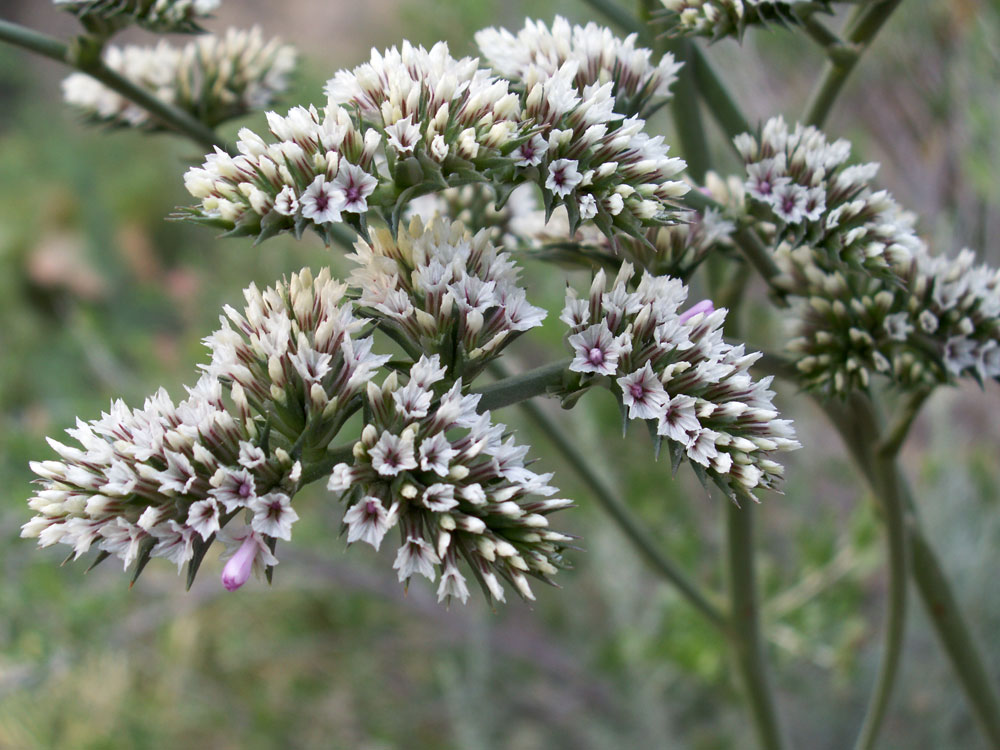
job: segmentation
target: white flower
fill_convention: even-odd
[[[453,598],[457,598],[465,605],[469,596],[469,592],[467,587],[465,578],[458,569],[457,566],[449,562],[445,565],[437,592],[438,600],[439,603]]]
[[[395,435],[388,431],[384,431],[376,444],[369,452],[373,469],[383,476],[394,476],[404,471],[415,469],[418,465],[415,458],[412,437],[408,439]]]
[[[568,342],[574,349],[575,356],[568,368],[572,371],[602,375],[614,375],[617,370],[619,356],[625,349],[621,341],[614,337],[606,324],[603,320],[600,324],[590,326],[582,332],[569,337]]]
[[[807,192],[805,188],[790,182],[775,186],[772,192],[770,203],[775,214],[783,221],[790,224],[800,223],[804,219],[807,199]]]
[[[385,132],[388,137],[389,144],[399,153],[412,153],[416,145],[422,137],[419,127],[412,123],[413,115],[411,114],[399,120],[392,125],[385,128]]]
[[[414,572],[423,575],[431,581],[435,580],[436,574],[434,566],[440,564],[440,559],[430,545],[424,539],[408,536],[405,543],[399,549],[392,568],[398,569],[398,580],[402,582],[408,580]]]
[[[215,499],[210,498],[193,503],[190,507],[186,524],[199,533],[203,539],[207,540],[211,535],[219,530],[219,508]]]
[[[906,341],[910,334],[914,331],[914,327],[910,322],[910,315],[905,312],[891,314],[886,316],[884,323],[884,327],[886,332],[890,338],[896,341]]]
[[[556,159],[549,164],[549,170],[545,185],[548,190],[561,197],[568,195],[583,180],[583,176],[578,170],[578,162],[573,159]]]
[[[593,218],[598,213],[598,207],[596,198],[591,194],[587,193],[579,197],[579,208],[580,218],[583,220],[588,220]]]
[[[539,134],[535,134],[529,139],[517,147],[514,151],[512,155],[517,166],[525,167],[538,165],[542,160],[546,152],[547,146],[545,139]]]
[[[660,416],[657,428],[657,434],[665,436],[671,439],[685,444],[689,443],[689,433],[700,431],[701,425],[695,414],[696,398],[682,394],[678,394],[667,400]]]
[[[378,180],[360,167],[345,161],[341,161],[339,170],[333,183],[340,200],[340,210],[355,213],[363,213],[368,210],[367,199],[374,191],[378,184]]]
[[[346,200],[344,191],[338,191],[332,183],[328,183],[324,175],[318,175],[302,195],[300,200],[302,216],[319,224],[341,221],[341,212],[344,208]]]
[[[299,208],[299,203],[294,190],[291,186],[286,185],[277,195],[274,202],[274,209],[280,214],[287,216],[292,216],[296,214]]]
[[[387,532],[395,522],[396,517],[394,512],[387,512],[381,501],[373,496],[364,496],[344,514],[343,522],[348,526],[348,544],[360,541],[369,544],[377,550]]]
[[[441,134],[436,134],[431,142],[430,151],[432,156],[439,161],[443,161],[449,155],[449,149],[447,143]]]
[[[261,534],[285,540],[291,540],[291,524],[299,518],[297,513],[291,506],[291,499],[285,493],[277,492],[271,492],[251,500],[248,506],[253,513],[252,526],[253,530]]]
[[[622,392],[624,404],[629,407],[629,419],[658,419],[662,414],[668,395],[648,362],[646,362],[643,368],[616,380]]]

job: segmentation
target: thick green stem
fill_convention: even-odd
[[[745,698],[751,711],[760,747],[766,750],[780,750],[786,745],[778,717],[767,667],[764,640],[762,636],[757,588],[753,534],[753,514],[756,510],[754,503],[746,502],[742,507],[726,502],[728,570],[730,590],[733,650],[736,664],[744,688]]]
[[[729,631],[727,618],[720,608],[689,578],[681,568],[661,552],[657,544],[643,527],[641,523],[594,469],[593,463],[581,454],[574,443],[565,433],[538,405],[531,401],[525,401],[519,405],[532,422],[544,433],[584,482],[598,502],[653,570],[670,583],[674,585],[680,594],[714,627],[725,634]]]
[[[130,101],[145,109],[164,126],[210,149],[216,146],[226,149],[226,145],[213,130],[189,114],[168,104],[105,65],[99,58],[83,63],[83,58],[76,61],[68,46],[58,40],[11,22],[0,20],[0,40],[55,60],[91,76]]]
[[[862,54],[902,0],[883,0],[879,2],[860,4],[853,13],[847,24],[846,39],[850,46],[841,47],[836,54],[829,57],[819,80],[811,96],[804,115],[804,123],[822,127],[846,81]]]
[[[583,0],[584,3],[592,8],[627,33],[639,33],[643,31],[642,27],[638,23],[635,17],[613,0]]]
[[[720,127],[725,133],[730,146],[735,150],[733,139],[739,134],[751,131],[752,127],[743,112],[701,48],[696,44],[691,43],[690,59],[699,94],[707,106],[710,113]]]
[[[882,515],[887,535],[888,573],[889,596],[883,639],[883,649],[877,678],[855,747],[859,750],[870,750],[874,748],[891,698],[900,663],[905,634],[909,561],[905,503],[894,461],[877,450],[881,431],[877,414],[867,396],[855,395],[850,400],[845,414],[837,416],[838,428],[860,465],[868,467],[866,471]]]
[[[567,370],[571,360],[567,359],[547,364],[527,372],[508,377],[472,391],[481,395],[478,407],[480,411],[497,409],[524,401],[531,398],[544,394],[550,386],[558,384]]]
[[[903,444],[915,419],[924,403],[934,389],[926,387],[909,392],[903,402],[896,410],[896,417],[886,430],[882,439],[878,446],[878,454],[887,457],[893,457],[897,455]]]

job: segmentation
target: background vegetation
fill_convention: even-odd
[[[209,230],[162,220],[185,197],[180,174],[201,153],[178,139],[86,130],[59,102],[60,68],[0,47],[0,534],[0,748],[438,748],[485,749],[670,747],[746,748],[754,742],[725,661],[725,644],[634,556],[582,487],[555,459],[544,459],[562,489],[581,505],[564,519],[586,548],[558,590],[542,590],[534,608],[515,602],[493,613],[478,600],[445,611],[419,583],[404,596],[385,556],[358,547],[345,556],[338,532],[341,510],[320,487],[296,501],[302,520],[269,588],[257,582],[229,595],[212,575],[202,575],[188,594],[168,562],[154,562],[133,591],[111,561],[89,573],[17,537],[28,516],[28,460],[48,454],[43,440],[121,396],[134,405],[162,383],[176,396],[206,355],[198,340],[212,329],[222,303],[236,303],[249,280],[264,284],[297,267],[341,263],[337,254],[312,241],[272,240],[256,249],[243,240],[216,241]],[[880,529],[840,447],[810,407],[787,393],[779,403],[795,417],[805,449],[790,457],[786,495],[765,497],[760,510],[767,628],[771,634],[779,699],[795,746],[834,750],[851,743],[874,675],[883,605]],[[862,62],[827,129],[854,140],[858,157],[883,161],[881,183],[921,216],[921,230],[944,252],[969,244],[997,263],[1000,146],[994,136],[1000,108],[1000,10],[987,0],[940,3],[911,0]],[[932,538],[998,675],[1000,614],[995,575],[1000,538],[997,385],[986,394],[940,391],[923,415],[903,458]],[[301,46],[306,62],[288,102],[318,101],[327,76],[404,37],[426,44],[446,37],[455,53],[472,53],[472,31],[484,25],[520,26],[526,13],[548,20],[558,11],[581,23],[592,17],[584,3],[404,0],[332,3],[321,0],[227,2],[216,25],[259,23]],[[671,483],[666,464],[650,469],[651,446],[640,430],[619,441],[615,405],[595,395],[590,408],[566,416],[585,450],[674,556],[699,578],[721,588],[721,506],[684,473]],[[916,603],[901,677],[882,741],[886,748],[980,748],[984,745]],[[821,60],[791,34],[775,31],[715,45],[710,52],[754,117],[799,113]],[[59,34],[73,27],[46,2],[5,0],[0,14]],[[528,366],[560,342],[560,326],[552,315],[542,338],[516,352]],[[535,296],[557,306],[563,282],[540,267],[527,274]],[[768,341],[778,322],[751,304],[751,342]],[[524,435],[544,456],[543,438]]]

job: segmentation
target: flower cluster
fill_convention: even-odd
[[[661,0],[666,10],[666,21],[669,32],[674,35],[692,35],[705,36],[715,40],[730,36],[741,38],[746,28],[753,25],[766,26],[770,24],[782,26],[792,26],[800,24],[802,15],[820,12],[831,12],[831,0]]]
[[[439,355],[453,376],[469,379],[518,336],[541,323],[547,312],[528,303],[524,289],[517,284],[519,270],[506,252],[499,251],[490,241],[487,228],[472,236],[463,225],[436,218],[425,228],[420,217],[413,218],[408,228],[401,228],[395,240],[387,230],[374,231],[371,244],[359,242],[349,259],[360,265],[347,280],[361,291],[358,302],[372,318],[382,320],[384,330],[398,332],[398,338],[417,351]]]
[[[119,400],[99,419],[66,431],[81,447],[49,441],[61,459],[31,463],[42,489],[28,503],[39,514],[22,527],[22,537],[37,538],[40,546],[67,544],[77,558],[96,546],[103,557],[114,555],[127,567],[134,564],[137,576],[150,557],[165,557],[180,568],[187,562],[190,580],[217,534],[232,552],[244,545],[253,552],[245,569],[277,564],[267,543],[271,539],[288,539],[297,514],[289,505],[302,469],[286,452],[266,452],[256,439],[256,425],[235,415],[223,402],[221,383],[205,374],[186,399],[175,406],[163,389],[146,401],[142,409],[130,410]],[[238,531],[219,532],[242,509],[250,523]]]
[[[529,90],[537,81],[553,76],[567,63],[575,66],[574,82],[580,94],[590,85],[611,82],[616,112],[623,115],[648,115],[649,110],[669,100],[671,87],[681,66],[670,53],[665,53],[658,64],[653,64],[651,50],[636,46],[637,35],[632,33],[623,40],[613,35],[611,30],[591,22],[584,27],[571,25],[565,18],[556,15],[551,30],[543,22],[526,19],[525,27],[515,35],[505,29],[486,28],[476,33],[475,38],[483,57],[499,74]]]
[[[985,265],[975,266],[975,253],[966,249],[956,257],[932,256],[922,245],[908,262],[899,265],[891,278],[872,277],[861,272],[827,271],[818,266],[808,248],[780,248],[777,259],[797,291],[793,299],[792,336],[787,348],[798,358],[796,363],[805,386],[837,395],[868,386],[872,372],[885,375],[901,386],[934,386],[964,375],[982,381],[1000,378],[1000,271]]]
[[[672,202],[688,190],[686,183],[672,179],[685,167],[682,159],[670,158],[662,137],[645,134],[643,119],[614,114],[613,82],[587,85],[580,93],[575,85],[576,62],[569,62],[522,93],[510,91],[510,83],[478,68],[478,59],[453,59],[442,42],[428,50],[405,43],[382,54],[374,50],[371,61],[351,71],[341,71],[327,83],[328,104],[322,115],[314,108],[295,108],[284,118],[270,112],[267,120],[277,143],[268,143],[248,129],[241,131],[236,159],[218,152],[186,176],[188,191],[202,202],[186,212],[190,218],[263,238],[280,231],[314,229],[330,241],[333,223],[346,220],[363,233],[370,208],[376,208],[394,229],[408,201],[425,194],[471,183],[488,183],[502,202],[517,185],[532,181],[539,186],[547,209],[564,204],[574,226],[590,219],[604,232],[642,233],[644,227],[660,225],[673,219]]]
[[[108,35],[133,23],[153,32],[199,32],[198,22],[219,8],[220,0],[52,0],[56,5],[76,15],[90,32]]]
[[[390,528],[399,525],[401,543],[394,562],[401,583],[418,573],[433,581],[440,572],[438,599],[466,601],[469,594],[466,576],[460,571],[459,560],[465,560],[473,577],[492,600],[504,601],[503,579],[524,598],[534,599],[527,577],[548,581],[565,564],[561,553],[572,537],[549,529],[548,513],[571,506],[570,500],[550,498],[557,490],[549,485],[552,474],[537,474],[525,467],[526,447],[504,439],[505,425],[493,423],[489,412],[477,413],[478,395],[462,395],[462,380],[447,387],[439,356],[422,357],[408,371],[405,386],[394,372],[380,385],[368,383],[370,419],[354,449],[354,462],[335,465],[327,487],[340,494],[349,507],[344,516],[349,542],[364,541],[378,549]]]
[[[736,225],[715,208],[700,211],[677,212],[677,224],[649,229],[640,237],[616,236],[611,240],[591,226],[580,226],[575,233],[570,233],[568,219],[564,211],[556,211],[546,220],[544,213],[540,211],[515,215],[509,225],[510,231],[520,244],[537,256],[558,263],[616,270],[625,261],[656,275],[667,275],[683,279],[690,276],[710,252],[727,251],[732,247],[730,239]]]
[[[249,31],[229,29],[223,37],[206,33],[180,48],[161,40],[155,47],[127,46],[123,48],[111,46],[104,51],[104,64],[168,104],[191,114],[209,126],[270,106],[277,95],[284,91],[296,60],[294,48],[275,39],[265,41],[259,28],[255,27]],[[159,129],[159,123],[145,110],[85,73],[74,73],[63,80],[63,94],[67,103],[78,108],[91,120],[103,124]]]
[[[903,211],[888,193],[870,187],[878,164],[846,166],[851,146],[844,140],[829,143],[823,133],[812,127],[789,129],[779,117],[766,123],[759,139],[746,133],[735,140],[748,165],[743,194],[744,209],[759,221],[758,227],[775,249],[775,261],[784,273],[774,282],[786,292],[792,305],[790,348],[805,386],[837,396],[869,385],[872,373],[880,373],[902,386],[938,384],[964,374],[982,380],[998,377],[997,332],[1000,327],[996,269],[974,266],[975,255],[966,250],[955,259],[931,255],[913,229],[913,216]]]
[[[864,268],[877,274],[891,271],[892,267],[908,262],[921,243],[913,229],[911,217],[904,213],[888,192],[872,190],[870,183],[879,168],[875,163],[847,166],[851,145],[844,139],[831,142],[815,127],[798,125],[791,131],[780,116],[765,123],[759,137],[744,133],[734,140],[746,166],[745,207],[752,216],[768,224],[768,233],[774,245],[784,242],[794,247],[807,245],[818,255],[817,262],[826,269]]]
[[[135,411],[118,402],[101,419],[67,430],[81,448],[49,441],[62,460],[32,463],[43,489],[29,503],[39,514],[23,527],[22,536],[38,538],[40,545],[67,544],[78,558],[94,545],[105,555],[114,555],[140,572],[150,557],[166,557],[181,567],[187,562],[190,582],[216,536],[226,544],[229,560],[222,581],[230,590],[244,584],[252,569],[275,565],[274,540],[290,540],[291,525],[298,517],[290,502],[303,480],[303,463],[325,454],[327,445],[348,415],[359,408],[362,385],[389,357],[371,354],[371,339],[351,336],[365,321],[354,319],[350,303],[341,304],[345,286],[332,281],[325,270],[315,278],[307,270],[260,294],[254,286],[246,291],[247,305],[242,315],[229,307],[221,329],[206,339],[213,356],[197,386],[189,390],[189,398],[176,406],[162,390]],[[229,404],[223,400],[223,385],[230,389]],[[226,526],[242,514],[245,522]]]
[[[513,227],[540,211],[533,186],[524,184],[512,191],[503,204],[498,206],[492,189],[484,184],[470,184],[415,198],[409,203],[404,218],[409,219],[417,215],[427,224],[437,215],[448,217],[474,229],[489,229],[491,241],[514,247],[518,241],[514,234]]]
[[[734,500],[759,488],[778,488],[784,468],[772,458],[773,453],[799,448],[791,422],[777,418],[769,377],[754,382],[747,370],[761,355],[745,353],[743,345],[735,346],[723,342],[722,327],[726,310],[715,310],[710,300],[700,302],[681,313],[688,289],[677,279],[644,274],[633,291],[629,291],[634,269],[625,263],[609,290],[603,270],[596,275],[588,298],[579,298],[570,288],[561,318],[570,328],[568,342],[575,356],[569,369],[579,375],[577,382],[566,384],[569,397],[596,385],[607,387],[618,397],[629,419],[647,421],[659,439],[667,438],[675,466],[686,456],[700,478],[711,478]]]

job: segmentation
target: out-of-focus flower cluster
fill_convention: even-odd
[[[198,22],[209,15],[219,7],[221,0],[52,0],[57,6],[76,15],[90,32],[107,35],[134,23],[153,32],[199,32]]]
[[[572,234],[564,211],[555,211],[547,221],[542,211],[517,214],[510,221],[509,230],[519,243],[538,257],[566,265],[604,268],[616,271],[623,262],[628,262],[655,275],[667,275],[687,280],[710,252],[727,252],[732,248],[731,237],[736,225],[718,210],[710,208],[705,210],[678,212],[676,224],[649,229],[639,238],[617,235],[611,240],[591,226],[581,226]]]
[[[791,422],[778,418],[769,388],[771,377],[754,382],[747,369],[762,355],[723,342],[722,326],[727,311],[714,309],[711,301],[701,301],[684,312],[679,311],[689,292],[681,280],[644,274],[631,292],[633,266],[625,264],[608,290],[604,271],[597,273],[588,298],[579,298],[570,288],[561,318],[570,328],[568,342],[575,356],[569,369],[580,374],[577,382],[564,385],[570,398],[591,386],[605,386],[618,397],[629,419],[647,421],[659,439],[667,438],[675,466],[686,456],[699,477],[713,479],[731,498],[751,494],[757,488],[778,488],[784,468],[772,458],[774,453],[799,448]]]
[[[665,18],[669,35],[693,35],[710,37],[713,41],[729,36],[741,38],[747,26],[764,25],[794,26],[800,24],[803,15],[819,12],[831,13],[831,0],[661,0],[666,10]]]
[[[263,238],[280,231],[314,229],[329,240],[331,224],[345,220],[362,231],[373,206],[394,228],[408,202],[421,195],[471,183],[487,183],[502,202],[517,185],[532,181],[539,186],[547,210],[564,204],[574,229],[582,221],[592,220],[606,235],[617,231],[633,234],[673,220],[672,202],[689,188],[673,178],[685,167],[682,159],[670,158],[662,137],[645,134],[643,119],[615,114],[612,82],[587,85],[580,93],[575,82],[576,64],[567,63],[523,92],[510,91],[510,82],[479,68],[476,58],[453,59],[442,42],[428,50],[405,43],[384,53],[373,51],[371,61],[351,71],[341,71],[327,83],[328,104],[322,114],[314,109],[295,108],[284,118],[270,112],[268,119],[275,142],[267,142],[249,130],[241,131],[238,158],[215,153],[186,176],[186,186],[202,203],[188,210],[188,217]]]
[[[472,576],[492,600],[504,601],[503,579],[524,598],[534,599],[528,576],[546,581],[565,565],[561,553],[572,537],[549,529],[548,514],[571,505],[570,500],[551,498],[558,491],[549,485],[552,474],[537,474],[524,466],[528,448],[504,439],[505,425],[493,423],[489,412],[477,413],[478,395],[463,395],[461,379],[447,387],[446,371],[437,355],[420,358],[407,373],[405,386],[394,372],[379,386],[371,381],[368,386],[369,421],[354,449],[354,462],[335,465],[327,485],[350,505],[344,517],[349,542],[365,541],[377,549],[390,528],[399,525],[401,542],[394,564],[402,583],[418,572],[432,581],[440,574],[438,599],[444,601],[468,599],[468,582],[457,563],[464,559]]]
[[[537,83],[556,75],[564,66],[574,71],[573,80],[579,94],[594,84],[612,83],[615,111],[625,116],[636,115],[647,116],[650,110],[669,100],[671,87],[681,66],[670,53],[665,53],[658,64],[652,64],[652,51],[636,46],[637,35],[632,33],[623,40],[614,36],[611,31],[592,22],[584,26],[571,26],[565,18],[556,15],[550,30],[544,22],[526,19],[525,27],[515,35],[505,29],[487,28],[476,33],[475,40],[485,60],[502,76],[514,82],[518,87],[529,90]]]
[[[299,517],[290,503],[302,480],[303,463],[325,454],[326,447],[347,416],[361,406],[357,396],[368,379],[389,357],[371,354],[371,338],[352,336],[365,321],[354,318],[351,304],[342,298],[346,287],[331,280],[326,270],[314,278],[307,270],[260,294],[254,286],[246,291],[247,305],[242,314],[229,308],[221,329],[207,339],[213,358],[187,400],[175,406],[162,389],[138,411],[116,402],[102,418],[67,431],[81,447],[49,441],[62,460],[32,463],[42,488],[29,504],[39,514],[25,525],[21,535],[39,539],[40,545],[67,544],[78,558],[93,546],[140,570],[149,557],[166,557],[181,567],[189,563],[189,581],[216,536],[226,544],[232,565],[227,565],[223,581],[231,589],[243,584],[252,569],[276,564],[274,540],[290,540],[291,524]],[[223,400],[223,385],[230,389],[228,402]],[[226,525],[242,516],[233,529]]]
[[[806,387],[837,395],[868,386],[873,373],[883,374],[902,386],[938,384],[965,374],[981,381],[1000,376],[998,271],[986,266],[975,266],[975,254],[965,250],[955,259],[932,255],[913,230],[914,216],[903,211],[888,193],[871,188],[878,164],[846,166],[851,146],[842,140],[831,143],[813,127],[789,129],[779,117],[766,123],[759,139],[746,133],[735,140],[748,166],[743,198],[744,209],[758,220],[758,229],[775,248],[775,261],[784,273],[774,283],[788,293],[792,307],[790,348]]]
[[[110,68],[163,101],[192,115],[209,126],[270,106],[285,89],[296,61],[295,49],[275,39],[265,41],[258,27],[247,30],[229,29],[224,36],[205,34],[179,48],[161,40],[155,47],[131,46],[106,48],[103,61]],[[162,127],[150,113],[85,73],[73,73],[63,81],[64,100],[95,122],[112,125],[138,127],[154,130]]]

